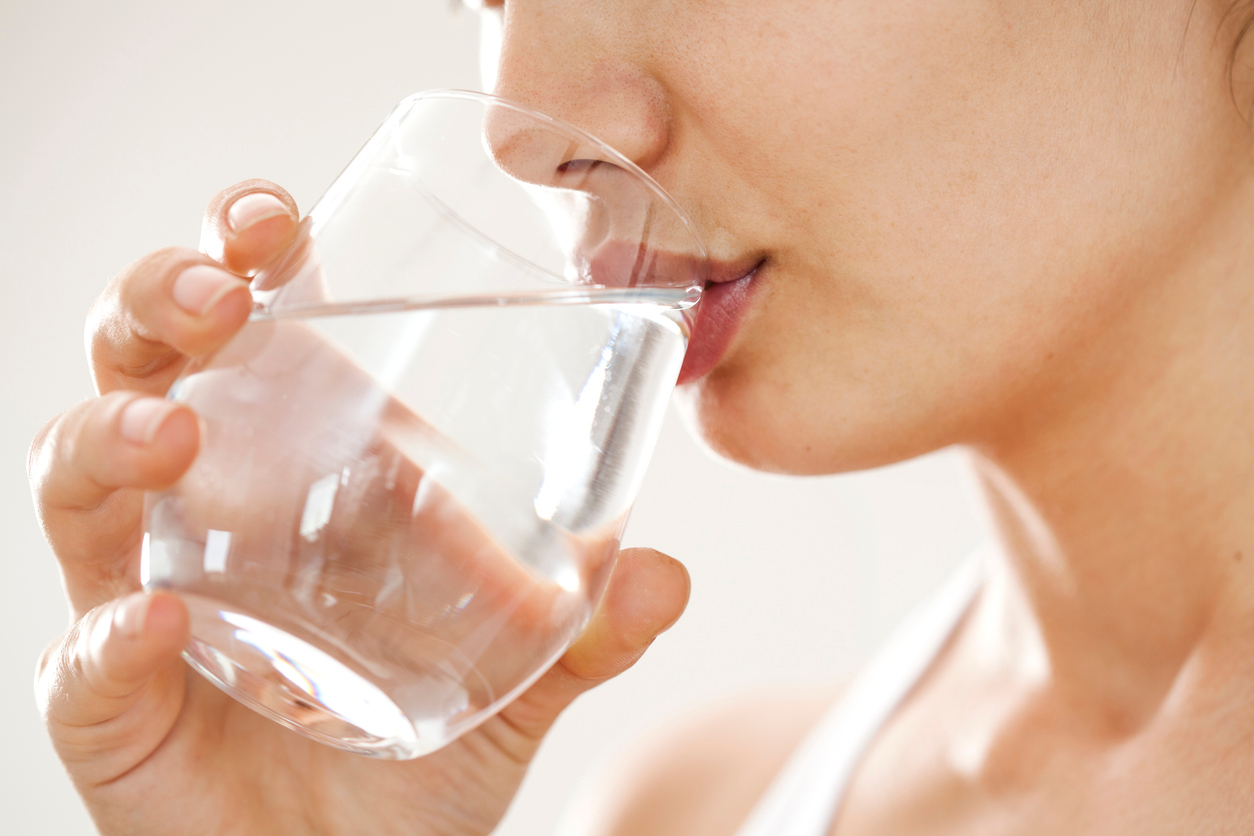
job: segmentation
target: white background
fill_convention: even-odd
[[[265,177],[286,186],[306,210],[399,98],[423,88],[477,86],[476,21],[443,0],[223,0],[207,4],[174,0],[0,0],[0,258],[4,316],[0,330],[0,498],[4,515],[3,583],[0,587],[0,832],[15,834],[90,834],[91,824],[50,749],[35,711],[31,683],[37,652],[66,626],[55,564],[34,519],[23,465],[29,439],[49,417],[92,394],[83,355],[82,322],[90,303],[113,273],[148,250],[167,245],[196,245],[203,206],[216,191],[242,178]],[[577,783],[657,724],[738,694],[775,685],[832,683],[847,677],[910,606],[920,600],[983,535],[973,489],[959,455],[950,452],[873,473],[805,480],[761,476],[715,461],[698,449],[673,416],[668,421],[626,537],[628,544],[651,545],[682,559],[692,571],[694,590],[689,612],[629,674],[580,700],[553,731],[500,832],[512,836],[550,834]]]

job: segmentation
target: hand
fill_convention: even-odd
[[[186,667],[178,656],[188,637],[188,613],[176,594],[139,592],[138,568],[143,490],[165,488],[180,478],[197,454],[200,429],[193,411],[160,398],[189,359],[221,347],[246,321],[252,305],[244,276],[265,265],[296,234],[297,214],[289,195],[270,183],[250,180],[216,196],[206,215],[207,247],[219,260],[186,249],[166,249],[136,261],[111,282],[88,318],[88,347],[99,397],[78,406],[46,425],[31,447],[30,473],[37,510],[62,572],[73,624],[40,658],[37,694],[53,743],[103,834],[349,833],[478,834],[490,832],[504,812],[541,740],[561,710],[581,692],[627,669],[681,613],[689,592],[687,574],[677,562],[650,550],[622,551],[602,603],[579,641],[535,685],[497,716],[434,755],[408,762],[375,761],[321,746],[270,722],[235,702]]]

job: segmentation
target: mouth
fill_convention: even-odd
[[[711,274],[696,308],[688,345],[677,383],[681,385],[703,377],[716,366],[730,345],[749,306],[756,279],[761,275],[766,259],[760,259],[750,264],[745,262],[739,264],[716,262],[711,265]]]
[[[768,260],[761,256],[733,261],[711,260],[707,262],[661,248],[647,249],[615,241],[601,243],[592,257],[582,260],[579,271],[584,282],[607,287],[641,287],[702,288],[700,302],[683,313],[690,330],[688,345],[676,385],[682,385],[704,376],[716,366],[729,347],[735,336]]]

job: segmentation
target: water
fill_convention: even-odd
[[[143,571],[146,587],[175,589],[189,602],[194,638],[184,657],[231,695],[278,721],[323,742],[377,757],[407,758],[433,751],[489,717],[546,670],[583,626],[603,588],[623,524],[647,464],[687,342],[680,309],[692,300],[683,291],[563,290],[507,297],[377,300],[368,304],[311,302],[258,312],[231,344],[188,370],[171,395],[195,408],[205,422],[201,455],[177,486],[148,496]]]

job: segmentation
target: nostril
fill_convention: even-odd
[[[573,189],[595,194],[608,190],[620,189],[625,186],[617,184],[623,172],[622,167],[606,160],[583,157],[561,163],[555,167],[548,185],[560,189]]]
[[[579,152],[579,144],[551,129],[535,116],[503,102],[488,107],[483,128],[484,136],[490,155],[498,167],[509,176],[525,183],[547,185],[564,163],[587,157]]]
[[[557,172],[562,175],[585,174],[591,173],[594,169],[603,164],[606,161],[594,159],[574,159],[560,164],[557,168]]]
[[[484,137],[491,155],[500,169],[510,176],[525,183],[562,188],[581,188],[585,181],[605,176],[605,172],[619,168],[607,158],[615,153],[600,147],[596,140],[581,141],[547,123],[548,117],[539,117],[503,102],[488,109],[484,125]]]

